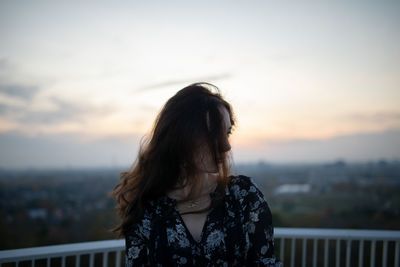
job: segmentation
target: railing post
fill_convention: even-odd
[[[324,255],[324,267],[328,267],[329,250],[329,239],[325,239]]]
[[[75,267],[79,267],[80,265],[80,256],[82,255],[78,254],[77,254],[75,258]]]
[[[338,239],[336,241],[336,267],[340,267],[340,245],[341,247],[340,241],[342,240]]]
[[[349,267],[350,267],[350,263],[351,249],[351,239],[348,239],[346,243],[346,266]]]
[[[363,257],[364,245],[364,241],[362,240],[360,240],[359,247],[359,257],[358,262],[359,260],[359,267],[363,267]]]
[[[316,267],[317,265],[317,239],[314,239],[313,242],[313,266]]]
[[[94,267],[94,253],[90,253],[89,261],[89,265],[90,267]]]
[[[307,239],[305,238],[303,238],[302,243],[302,266],[305,267],[306,267],[306,257],[307,243]]]
[[[386,241],[385,240],[383,244],[382,259],[382,267],[386,267],[387,265],[387,256],[388,242]]]
[[[107,267],[108,265],[108,252],[106,251],[104,252],[103,253],[103,267]]]
[[[370,266],[373,267],[375,266],[375,250],[376,242],[374,239],[371,243],[370,260]]]
[[[294,267],[295,261],[295,240],[297,239],[293,238],[292,237],[291,246],[291,267]]]
[[[116,267],[120,267],[121,265],[121,251],[116,251]]]

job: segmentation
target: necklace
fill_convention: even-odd
[[[210,181],[211,178],[207,178],[209,179],[205,179],[206,183],[205,187],[206,189],[201,190],[208,193],[204,193],[198,197],[193,200],[189,200],[183,203],[181,201],[180,206],[180,207],[184,207],[186,209],[191,209],[200,207],[207,202],[211,201],[211,193],[208,192],[214,192],[211,190],[215,190],[216,184],[216,183]],[[183,190],[183,194],[178,190],[174,191],[169,195],[171,198],[178,199],[185,198],[181,196],[183,195],[184,196],[187,192],[188,188],[184,188]]]
[[[194,208],[198,207],[201,203],[209,200],[208,195],[205,195],[201,197],[196,200],[192,200],[188,201],[189,203],[184,206],[187,208]],[[204,200],[205,198],[205,201]]]
[[[198,203],[196,201],[192,201],[187,205],[185,206],[188,208],[194,208],[198,206]]]

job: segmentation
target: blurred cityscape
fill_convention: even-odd
[[[262,162],[251,164],[238,164],[233,167],[233,174],[242,174],[251,177],[263,192],[272,212],[275,227],[303,227],[400,230],[400,161],[381,161],[358,163],[348,163],[340,161],[325,164],[291,165],[279,165]],[[38,246],[111,239],[118,237],[109,231],[119,220],[114,210],[115,200],[110,197],[110,193],[119,180],[119,173],[127,169],[121,168],[102,169],[0,170],[0,244],[0,250]]]

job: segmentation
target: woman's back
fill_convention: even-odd
[[[214,208],[206,215],[200,238],[196,240],[179,212],[176,199],[171,198],[166,195],[148,203],[142,220],[132,228],[126,237],[127,266],[155,265],[159,264],[163,266],[255,266],[277,266],[281,263],[275,261],[273,254],[274,249],[273,242],[273,231],[270,210],[262,194],[247,176],[231,176],[230,182],[225,189],[225,193],[222,197],[216,190],[210,193],[211,198],[223,198],[221,205]]]

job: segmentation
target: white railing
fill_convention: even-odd
[[[58,245],[37,247],[11,250],[6,250],[0,251],[0,265],[2,266],[6,263],[15,263],[17,267],[23,264],[26,266],[44,266],[48,267],[53,266],[60,266],[64,267],[69,266],[87,266],[94,267],[101,266],[105,267],[112,266],[122,266],[124,259],[121,260],[121,253],[124,257],[125,242],[122,238],[118,240],[113,240],[89,242],[65,244],[66,245]]]
[[[392,266],[399,267],[399,257],[400,231],[376,230],[329,229],[313,228],[275,228],[276,250],[280,259],[285,263],[285,266],[337,266],[348,266],[372,266]]]
[[[286,266],[390,266],[399,267],[399,257],[400,231],[372,230],[328,229],[302,228],[275,228],[275,241],[277,256]],[[125,244],[124,239],[70,244],[0,251],[0,266],[60,266],[64,267],[73,266],[112,266],[119,267],[124,264],[124,256]]]

